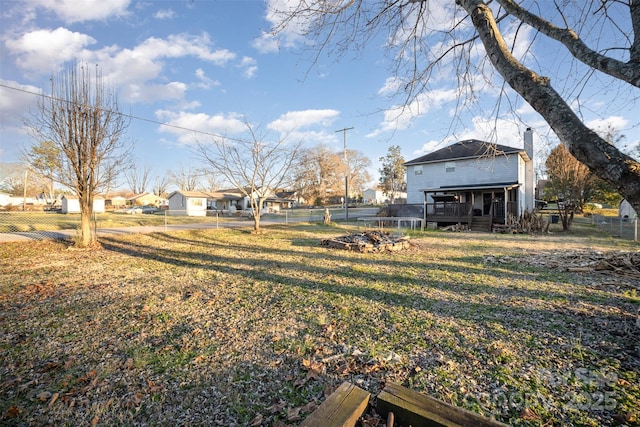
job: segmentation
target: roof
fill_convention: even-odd
[[[175,194],[180,194],[186,197],[191,198],[206,198],[211,199],[234,200],[240,200],[245,197],[238,192],[234,193],[230,193],[222,191],[215,192],[195,191],[191,191],[177,190],[170,194],[169,198]]]
[[[468,191],[486,190],[493,189],[509,189],[514,188],[520,186],[520,184],[515,182],[511,182],[509,183],[494,183],[478,185],[468,185],[446,186],[436,187],[438,188],[421,189],[418,191],[423,192],[445,192]]]
[[[170,197],[175,194],[180,194],[186,197],[199,198],[205,198],[209,197],[209,193],[207,193],[200,191],[192,191],[178,190],[173,192],[167,197],[171,198]]]
[[[525,149],[511,147],[499,144],[491,143],[474,139],[460,141],[451,145],[430,153],[409,161],[404,164],[405,166],[429,163],[433,163],[453,160],[484,157],[496,154],[501,155],[521,153],[525,153]]]

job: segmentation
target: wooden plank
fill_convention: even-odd
[[[408,389],[397,384],[388,383],[385,387],[377,396],[376,412],[385,419],[389,412],[394,412],[396,423],[404,426],[421,427],[425,426],[432,427],[458,427],[465,426],[488,427],[508,427],[507,425],[484,417],[476,413],[446,403],[434,398]]]
[[[334,392],[299,425],[302,427],[325,427],[329,426],[344,427],[354,427],[358,419],[360,418],[367,408],[369,401],[370,394],[364,390],[348,382],[345,382]]]

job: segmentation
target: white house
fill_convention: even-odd
[[[11,203],[11,195],[7,193],[4,193],[0,192],[0,206],[4,206],[12,204]]]
[[[61,201],[61,213],[67,214],[74,213],[80,213],[80,209],[79,198],[76,196],[67,195],[63,195]],[[93,205],[93,213],[105,213],[105,199],[99,196],[94,196]]]
[[[524,135],[524,148],[518,148],[471,139],[459,142],[407,162],[407,204],[423,204],[425,220],[442,224],[462,223],[471,225],[475,223],[487,225],[489,229],[493,223],[506,223],[509,214],[518,217],[526,211],[532,212],[535,207],[534,190],[533,137],[531,129],[527,129]]]
[[[366,204],[382,204],[390,202],[389,197],[384,194],[383,190],[376,188],[370,188],[363,191],[363,202]],[[403,192],[396,193],[395,201],[396,203],[400,200],[406,200],[407,194]]]
[[[630,203],[625,199],[624,199],[620,202],[619,207],[619,217],[621,218],[628,219],[632,219],[637,218],[637,214]]]
[[[199,191],[185,191],[180,190],[172,192],[168,197],[168,201],[169,201],[167,214],[177,216],[206,216],[207,206],[207,200],[210,194]]]

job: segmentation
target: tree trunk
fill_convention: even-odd
[[[511,54],[500,33],[490,8],[480,0],[456,0],[469,14],[491,61],[509,85],[527,101],[545,120],[568,149],[579,161],[588,166],[592,172],[613,185],[630,203],[640,213],[640,163],[636,160],[618,150],[585,125],[567,104],[565,100],[551,87],[549,79],[538,75],[517,61]]]
[[[87,247],[95,243],[95,237],[92,231],[91,220],[93,208],[93,197],[86,194],[80,194],[79,197],[80,208],[81,214],[80,235],[76,245],[80,247]]]

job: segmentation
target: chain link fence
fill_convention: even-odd
[[[600,230],[613,236],[628,240],[639,241],[640,236],[639,223],[638,218],[626,218],[597,215],[593,215],[592,218],[593,224]]]
[[[92,217],[92,227],[97,230],[104,229],[112,229],[128,227],[163,226],[173,226],[185,224],[227,224],[244,225],[251,226],[253,219],[249,211],[236,212],[232,214],[228,212],[209,210],[197,213],[173,210],[144,211],[139,208],[130,208],[125,210],[94,213]],[[81,220],[79,213],[69,213],[63,214],[57,211],[0,211],[0,233],[23,233],[47,231],[78,230]],[[319,222],[324,220],[325,211],[321,208],[314,209],[294,209],[262,214],[261,221],[286,224],[290,222]],[[377,212],[378,208],[349,208],[348,219],[353,222],[359,217],[373,215]],[[344,208],[329,208],[332,220],[342,221],[346,218]]]

